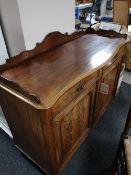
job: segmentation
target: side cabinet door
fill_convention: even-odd
[[[116,89],[119,77],[119,73],[121,64],[121,62],[117,62],[116,64],[111,65],[111,66],[108,70],[104,72],[102,78],[100,91],[99,98],[99,107],[100,117],[104,111],[105,111],[111,100],[113,96],[115,96]]]
[[[59,161],[60,164],[70,157],[75,151],[88,134],[91,123],[93,119],[93,115],[94,103],[95,96],[96,84],[85,91],[87,91],[86,93],[84,92],[80,95],[73,101],[67,106],[67,108],[62,111],[59,115],[55,117],[54,122],[55,129],[53,130],[58,131],[54,134],[56,134],[57,153]]]

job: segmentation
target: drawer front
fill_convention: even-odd
[[[121,47],[118,53],[103,67],[103,73],[104,73],[109,70],[112,66],[114,64],[115,64],[121,60],[119,59],[123,59],[122,58],[125,53],[125,46]]]
[[[55,104],[52,109],[52,113],[54,117],[55,116],[64,108],[73,100],[80,94],[84,91],[85,91],[85,89],[93,83],[98,80],[99,73],[98,71],[96,72],[91,75],[90,75],[79,82],[74,86],[67,91],[66,90],[65,94],[60,97]]]

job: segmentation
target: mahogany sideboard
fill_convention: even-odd
[[[117,36],[117,38],[110,34],[110,38],[101,36],[101,31],[97,34],[93,31],[93,35],[91,31],[79,32],[71,35],[54,32],[48,35],[41,44],[37,44],[36,48],[32,50],[23,52],[19,55],[8,60],[6,64],[0,66],[0,103],[13,136],[16,146],[45,172],[50,175],[55,175],[60,173],[66,165],[80,145],[85,139],[89,133],[90,129],[95,124],[106,109],[116,93],[120,74],[124,57],[126,40]]]

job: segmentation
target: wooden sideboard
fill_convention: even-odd
[[[126,40],[122,38],[116,38],[114,32],[110,32],[110,38],[101,36],[101,30],[97,33],[90,28],[88,31],[75,33],[71,35],[63,34],[55,32],[48,35],[41,44],[37,44],[36,48],[30,51],[26,51],[15,57],[8,60],[5,65],[0,66],[0,103],[12,133],[16,146],[35,163],[48,174],[55,175],[62,171],[80,145],[85,139],[93,126],[107,108],[113,97],[116,93],[119,77],[125,52],[125,46]],[[103,32],[106,37],[107,33]]]

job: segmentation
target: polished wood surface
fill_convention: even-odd
[[[29,59],[14,67],[6,70],[1,73],[0,77],[10,81],[16,83],[23,89],[33,95],[37,97],[40,101],[43,108],[47,108],[56,102],[56,101],[63,93],[77,82],[98,69],[104,65],[118,50],[125,42],[121,39],[112,39],[104,37],[99,37],[95,35],[86,35],[77,39],[52,50],[51,52],[45,52],[44,54],[40,54],[36,56],[31,59]],[[103,47],[103,43],[104,43],[106,47]],[[98,60],[99,57],[99,62]]]
[[[17,56],[1,67],[0,76],[0,103],[11,131],[16,145],[19,149],[45,172],[50,175],[56,175],[62,171],[78,148],[88,135],[91,129],[96,123],[104,112],[115,95],[122,65],[125,53],[125,46],[126,40],[123,38],[110,38],[99,36],[95,34],[91,34],[90,28],[88,31],[76,34],[70,37],[56,33],[50,35],[49,34],[45,41],[54,41],[53,36],[56,40],[56,35],[60,37],[60,42],[58,38],[57,44],[55,44],[48,42],[40,46],[40,51],[38,45],[36,50],[30,52],[29,56],[25,51],[26,58],[22,55]],[[39,51],[37,55],[37,48]],[[24,58],[21,61],[20,58]]]

